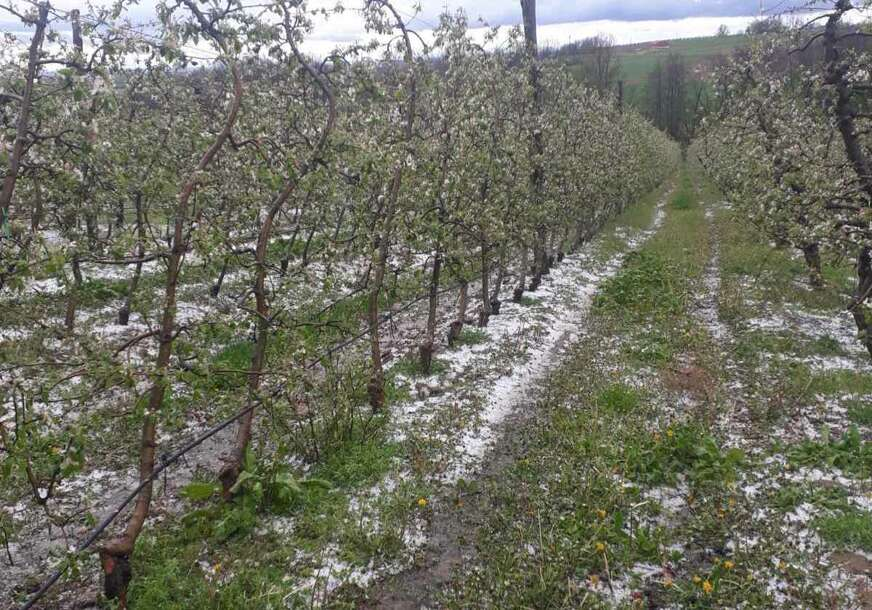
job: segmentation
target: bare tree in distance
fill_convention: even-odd
[[[621,65],[616,53],[614,37],[607,34],[600,34],[582,40],[579,45],[584,70],[583,75],[586,82],[601,92],[609,91],[619,79],[621,71]]]
[[[649,74],[647,95],[648,107],[648,115],[657,127],[668,133],[672,138],[680,142],[686,142],[688,134],[685,128],[688,102],[688,69],[683,56],[674,53],[669,55],[665,62],[659,62]]]

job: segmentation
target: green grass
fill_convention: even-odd
[[[251,360],[254,348],[254,344],[250,341],[237,341],[226,346],[213,357],[210,363],[210,369],[214,370],[210,377],[211,386],[217,390],[229,390],[242,387],[247,383],[247,378],[244,372],[238,372],[249,370],[251,366]],[[228,371],[234,372],[221,372]]]
[[[656,514],[656,508],[649,503],[633,509],[640,501],[638,489],[622,486],[614,474],[624,472],[623,446],[651,442],[642,424],[648,411],[648,404],[627,387],[598,383],[607,381],[588,368],[593,364],[587,353],[579,349],[569,357],[569,362],[548,381],[548,386],[560,389],[542,406],[548,418],[523,445],[530,449],[491,485],[486,487],[488,512],[476,544],[488,550],[477,569],[464,571],[442,604],[450,608],[483,607],[578,607],[585,593],[571,584],[595,574],[604,576],[608,560],[615,575],[621,567],[640,561],[659,562],[667,541],[662,530],[638,524],[640,517]],[[591,411],[591,404],[600,406],[595,416]]]
[[[812,394],[834,395],[839,393],[847,392],[872,393],[872,378],[864,372],[848,370],[833,370],[815,373],[806,373],[807,367],[798,364],[794,369],[798,380],[808,379],[808,391]]]
[[[85,279],[82,284],[79,291],[79,305],[82,307],[92,307],[126,296],[129,285],[128,281],[122,280],[90,279]]]
[[[853,401],[849,403],[848,410],[848,416],[852,422],[859,425],[866,426],[872,426],[872,404],[867,400],[863,400],[861,401]]]
[[[648,110],[647,91],[647,83],[649,75],[659,63],[663,64],[671,53],[677,53],[683,57],[691,76],[691,81],[688,93],[688,105],[696,104],[696,87],[703,87],[703,99],[712,99],[713,92],[708,80],[704,78],[711,71],[711,65],[720,58],[730,56],[736,49],[748,45],[748,39],[744,34],[724,37],[704,37],[670,41],[670,49],[652,49],[648,43],[616,47],[618,61],[621,67],[619,78],[624,82],[624,96],[625,104],[644,113]],[[578,80],[583,80],[584,68],[579,57],[565,59],[568,71]]]
[[[807,440],[790,449],[787,454],[791,462],[802,465],[812,467],[819,466],[836,467],[849,474],[862,479],[872,478],[872,443],[863,440],[856,426],[845,432],[841,438],[835,439],[830,438],[826,430],[824,430],[824,438],[820,441]]]
[[[488,341],[489,337],[488,333],[484,330],[479,328],[468,328],[468,327],[463,330],[455,341],[454,346],[455,349],[466,345],[477,345],[482,344]]]
[[[358,487],[376,482],[380,476],[388,470],[393,461],[402,455],[402,446],[395,442],[387,442],[381,439],[375,439],[368,442],[358,443],[350,443],[341,450],[330,455],[324,462],[317,465],[312,471],[314,477],[325,479],[341,487],[350,488]]]
[[[771,357],[771,354],[782,354],[797,358],[815,355],[824,356],[845,356],[846,352],[839,342],[829,337],[822,337],[808,338],[800,334],[785,332],[770,332],[758,330],[749,330],[740,334],[737,338],[734,350],[735,355],[745,361],[758,361]]]
[[[693,184],[686,170],[681,175],[677,189],[670,202],[671,208],[679,210],[689,210],[696,202],[695,195],[693,192]]]
[[[412,378],[430,375],[438,375],[444,373],[448,368],[448,363],[444,360],[434,357],[431,361],[431,365],[429,373],[425,373],[421,366],[420,358],[415,355],[408,355],[399,359],[390,369],[392,374],[397,375],[401,375]]]
[[[669,315],[679,312],[682,306],[681,282],[678,269],[669,259],[649,251],[630,252],[622,270],[615,276],[607,281],[594,301],[594,308],[629,317],[657,313]]]
[[[348,498],[354,490],[363,489],[379,481],[403,454],[403,446],[374,437],[370,442],[350,443],[315,466],[308,475],[309,480],[325,480],[331,484],[307,487],[289,504],[261,504],[241,527],[229,530],[231,535],[223,535],[222,528],[228,519],[238,519],[247,498],[243,497],[227,505],[215,499],[195,504],[183,518],[157,528],[140,538],[134,557],[134,578],[129,596],[131,608],[211,609],[216,608],[281,608],[292,594],[294,579],[316,574],[317,556],[299,555],[300,551],[315,551],[335,542],[342,561],[364,568],[371,562],[388,561],[403,549],[403,525],[416,508],[415,499],[429,492],[415,482],[405,482],[377,499],[385,521],[379,531],[349,516]],[[258,533],[257,526],[272,516],[291,518],[294,526],[281,535]],[[296,602],[302,602],[310,592],[304,591]]]
[[[541,300],[537,298],[526,295],[522,295],[519,301],[519,304],[526,307],[530,307],[535,306],[541,304]]]
[[[797,252],[784,248],[773,248],[770,239],[755,228],[743,218],[732,218],[732,213],[718,214],[717,226],[721,236],[721,267],[723,275],[728,278],[719,305],[721,315],[728,321],[752,317],[745,302],[751,299],[765,301],[777,305],[788,303],[797,304],[811,311],[818,311],[829,315],[834,310],[843,309],[848,301],[847,295],[852,291],[853,279],[849,261],[836,259],[831,253],[824,252],[823,278],[827,286],[825,290],[807,290],[805,286],[808,270],[802,259],[793,255]]]
[[[615,234],[616,228],[628,229],[632,231],[640,231],[648,229],[651,225],[654,218],[657,203],[664,197],[666,192],[671,187],[671,180],[667,179],[663,184],[626,208],[623,212],[607,222],[599,234],[601,245],[598,260],[605,261],[623,249],[625,242]]]
[[[673,334],[657,329],[651,329],[638,335],[638,340],[626,345],[623,351],[637,363],[656,366],[664,366],[673,360],[676,355],[676,351],[681,347]]]
[[[669,41],[669,49],[655,49],[645,48],[645,44],[619,48],[618,56],[622,66],[623,76],[629,84],[636,84],[644,82],[648,75],[654,68],[658,62],[663,62],[672,53],[682,55],[686,60],[691,71],[696,67],[702,65],[715,57],[730,55],[735,49],[748,45],[748,38],[742,34],[723,37],[715,36],[675,40]]]
[[[621,383],[617,383],[607,387],[600,392],[595,401],[596,406],[611,412],[622,413],[628,413],[636,410],[640,404],[641,398],[637,390]]]
[[[817,518],[813,522],[814,527],[819,531],[822,537],[830,543],[839,548],[854,549],[858,548],[868,552],[872,552],[872,513],[854,508],[849,508],[837,514]]]
[[[651,244],[640,251],[630,253],[619,273],[605,283],[594,301],[595,308],[631,319],[655,315],[671,317],[682,311],[689,296],[688,278],[700,274],[701,268],[695,261],[697,253],[674,248],[676,243],[682,243],[689,247],[706,247],[705,243],[700,243],[699,238],[705,239],[704,220],[699,212],[698,203],[689,178],[686,173],[682,173],[672,199],[671,209],[675,215],[671,222],[653,240]],[[680,234],[690,232],[690,239]]]

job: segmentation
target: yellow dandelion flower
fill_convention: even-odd
[[[428,502],[425,497],[422,497],[418,499],[417,503],[419,507],[423,508],[427,506]]]
[[[600,553],[603,553],[605,550],[605,544],[602,542],[596,542],[595,546],[595,550]]]
[[[714,588],[712,584],[709,580],[705,580],[702,585],[703,591],[707,594],[713,593],[712,592]]]
[[[728,570],[731,570],[735,565],[733,561],[728,560],[723,562],[723,567]]]
[[[605,519],[607,515],[606,511],[602,509],[600,509],[596,511],[598,518],[601,519]]]
[[[595,587],[599,584],[600,579],[598,575],[594,574],[591,574],[589,578],[591,585]]]
[[[700,576],[696,575],[695,574],[692,578],[692,581],[697,584],[701,583],[702,582],[702,578]]]

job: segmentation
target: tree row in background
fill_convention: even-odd
[[[799,249],[808,265],[811,286],[826,289],[822,276],[822,257],[840,258],[846,256],[855,263],[856,287],[847,307],[855,321],[860,339],[872,355],[871,315],[868,303],[872,290],[872,215],[872,178],[869,101],[870,60],[864,27],[846,24],[845,16],[870,4],[842,0],[817,4],[828,12],[803,27],[775,31],[751,48],[735,55],[715,76],[719,111],[707,121],[700,147],[701,160],[737,211],[769,236],[775,245]]]

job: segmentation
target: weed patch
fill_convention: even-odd
[[[872,512],[851,508],[837,514],[818,518],[813,521],[813,525],[820,533],[822,537],[835,546],[842,548],[859,548],[867,552],[872,552]]]
[[[853,426],[839,439],[830,439],[826,428],[821,441],[806,441],[793,448],[788,452],[788,456],[792,462],[806,466],[817,466],[824,465],[838,468],[846,472],[862,478],[872,478],[872,443],[862,440],[857,426]]]
[[[455,341],[454,346],[455,349],[462,346],[469,345],[478,345],[487,342],[489,337],[487,332],[485,330],[478,328],[465,328]]]
[[[627,317],[638,317],[655,312],[668,315],[677,315],[683,308],[683,288],[678,278],[678,268],[662,256],[646,250],[630,253],[621,271],[615,276],[606,281],[601,291],[594,300],[594,306],[597,310]]]

